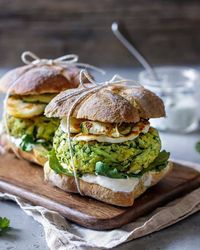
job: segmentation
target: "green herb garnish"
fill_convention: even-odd
[[[200,153],[200,141],[196,143],[196,151]]]
[[[36,139],[36,141],[33,137],[33,136],[27,134],[22,136],[22,141],[20,145],[21,149],[24,151],[29,152],[33,150],[34,146],[34,145],[39,144],[43,146],[48,150],[52,149],[51,148],[51,143],[46,141],[43,139]]]
[[[148,170],[156,169],[154,170],[159,171],[166,167],[170,154],[170,153],[165,151],[164,149],[163,152],[162,150],[153,162],[152,162],[148,168]]]
[[[97,162],[95,168],[95,172],[96,174],[106,176],[112,178],[126,178],[126,174],[122,173],[121,173],[116,169],[118,168],[112,168],[106,165],[105,163],[101,162]]]
[[[3,232],[4,233],[9,230],[10,220],[5,217],[3,218],[4,217],[0,217],[0,236]]]
[[[34,140],[32,136],[27,134],[28,135],[23,135],[22,137],[22,141],[20,145],[21,149],[24,151],[28,152],[32,151],[32,150],[34,146]]]
[[[102,162],[98,162],[96,163],[95,172],[98,175],[106,176],[112,178],[117,178],[122,179],[120,178],[135,177],[139,177],[143,175],[146,172],[154,170],[155,171],[160,171],[166,167],[170,154],[170,153],[163,150],[149,166],[150,167],[145,168],[137,174],[131,173],[127,173],[121,172],[116,168],[111,167]]]
[[[56,156],[55,152],[56,151],[52,149],[49,153],[49,164],[50,168],[54,170],[57,174],[65,174],[69,176],[73,176],[73,174],[71,172],[70,173],[68,169],[63,168],[61,164],[59,162]]]

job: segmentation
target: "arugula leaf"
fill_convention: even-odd
[[[119,169],[110,167],[104,163],[100,161],[96,163],[95,169],[95,173],[98,175],[106,176],[112,178],[120,178],[135,177],[139,177],[143,175],[146,172],[151,170],[160,171],[164,168],[166,167],[170,154],[164,150],[161,152],[160,152],[156,159],[150,164],[148,168],[144,169],[140,172],[138,174],[130,173],[126,173],[118,171],[118,170]]]
[[[39,144],[43,146],[48,150],[52,149],[51,148],[51,144],[43,139],[39,139],[35,140],[32,135],[27,134],[22,136],[22,142],[20,144],[21,149],[24,151],[29,152],[33,150],[34,146],[34,145]]]
[[[200,153],[200,141],[196,143],[196,151]]]
[[[127,174],[121,173],[115,168],[112,168],[108,166],[104,163],[100,161],[98,163],[97,161],[95,168],[95,172],[96,174],[106,176],[112,178],[124,178],[128,177],[125,175]]]
[[[61,164],[59,162],[56,156],[55,150],[53,148],[49,153],[49,164],[50,168],[54,170],[57,174],[65,174],[69,176],[73,176],[73,174],[71,172],[70,173],[68,169],[63,168]]]
[[[5,218],[7,217],[2,218],[4,217],[0,217],[0,234],[5,232],[9,230],[9,227],[10,223],[9,219]]]
[[[164,149],[163,151],[161,151],[154,161],[153,161],[147,169],[148,170],[154,169],[158,171],[159,171],[166,167],[170,154],[170,153],[165,151]]]
[[[22,142],[20,144],[21,149],[24,151],[28,152],[32,151],[32,150],[34,146],[34,140],[32,136],[27,134],[25,135],[23,135],[22,138]]]

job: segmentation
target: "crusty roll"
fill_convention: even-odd
[[[80,188],[81,192],[85,195],[96,199],[113,205],[125,207],[132,206],[134,202],[134,200],[147,190],[150,187],[156,184],[170,172],[173,166],[172,162],[169,162],[167,166],[162,170],[158,172],[154,171],[150,171],[145,173],[141,178],[140,176],[139,182],[134,187],[131,192],[116,192],[112,190],[97,184],[87,182],[79,179]],[[44,166],[44,170],[45,180],[53,185],[58,187],[63,190],[67,192],[71,192],[78,193],[74,177],[68,177],[70,176],[56,174],[49,166],[47,161]]]
[[[157,118],[165,116],[165,111],[163,102],[160,98],[150,91],[140,86],[131,87],[126,85],[115,85],[113,86],[109,86],[100,90],[95,93],[91,93],[86,96],[75,108],[73,112],[72,117],[91,120],[96,121],[114,123],[120,123],[124,122],[128,123],[133,122],[138,122],[142,118],[146,119],[153,118]],[[53,99],[47,106],[45,110],[45,115],[48,117],[59,117],[61,118],[67,115],[70,109],[74,103],[80,95],[78,92],[80,88],[76,89],[63,91]],[[73,93],[77,93],[77,95],[70,96]]]
[[[43,94],[55,94],[59,93],[64,90],[78,87],[79,83],[79,77],[80,69],[72,65],[68,67],[61,66],[55,65],[35,65],[31,64],[31,65],[19,67],[9,71],[0,79],[0,91],[7,93],[9,89],[10,98],[8,98],[5,113],[17,119],[20,118],[21,120],[21,125],[23,125],[23,121],[26,122],[30,119],[36,117],[43,116],[44,111],[47,101],[39,103],[41,102],[37,100],[37,97]],[[18,156],[43,166],[47,159],[47,158],[43,156],[44,147],[40,145],[35,145],[33,150],[29,152],[26,152],[21,149],[20,146],[13,143],[8,135],[7,140],[7,147],[11,149]],[[23,98],[26,97],[36,99],[36,101],[24,101]],[[14,134],[10,134],[16,139],[20,136]],[[55,95],[49,95],[51,99]],[[83,79],[84,83],[87,80]],[[45,121],[41,123],[45,124]],[[20,123],[17,124],[20,126]],[[48,95],[46,95],[47,99]]]
[[[10,86],[14,83],[14,84],[11,90],[11,95],[35,95],[47,93],[58,93],[64,90],[72,88],[76,88],[79,84],[79,69],[73,67],[65,68],[53,65],[51,66],[43,65],[45,66],[39,66],[27,65],[29,66],[24,66],[11,70],[4,75],[0,80],[0,91],[7,92]]]

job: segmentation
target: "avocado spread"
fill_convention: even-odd
[[[157,158],[160,152],[161,146],[161,142],[157,130],[153,128],[150,128],[148,133],[144,134],[141,133],[137,138],[131,141],[127,141],[122,143],[109,143],[93,141],[80,141],[72,140],[71,143],[73,151],[73,157],[77,173],[80,175],[88,173],[91,174],[97,173],[99,171],[106,168],[112,170],[112,174],[113,178],[120,178],[121,175],[115,175],[125,173],[130,176],[141,172],[148,168],[153,161]],[[73,172],[71,166],[70,161],[70,156],[69,147],[67,139],[67,133],[63,132],[60,127],[56,132],[53,140],[53,144],[54,152],[51,157],[57,157],[58,162],[62,165],[64,164],[67,168],[68,172]],[[101,175],[107,175],[102,172]],[[50,168],[51,166],[51,162],[50,160]]]

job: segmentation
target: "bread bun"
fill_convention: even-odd
[[[106,87],[93,94],[91,93],[86,96],[75,108],[73,112],[72,117],[91,120],[96,121],[112,123],[133,122],[138,122],[142,118],[148,119],[151,118],[156,118],[160,117],[165,116],[165,111],[163,102],[160,98],[150,91],[140,86],[135,86],[131,87],[126,85],[121,85],[117,84],[115,85]],[[70,109],[74,103],[81,95],[77,92],[81,89],[79,87],[78,89],[68,90],[65,91],[56,96],[47,106],[45,110],[45,115],[48,117],[57,117],[61,118],[67,115]],[[77,93],[77,95],[71,95]]]
[[[131,192],[116,192],[104,187],[97,184],[89,183],[79,178],[80,188],[81,192],[85,195],[107,203],[118,206],[127,207],[133,205],[135,199],[139,197],[140,195],[146,191],[146,189],[156,184],[162,179],[171,171],[173,165],[170,161],[165,168],[159,172],[153,171],[146,172],[140,179],[137,185],[136,184]],[[44,170],[45,180],[55,186],[56,186],[65,191],[68,192],[78,193],[74,178],[69,176],[56,174],[49,166],[49,162],[47,161],[44,166]],[[150,182],[147,187],[145,183],[145,179],[150,176]]]
[[[11,94],[16,95],[35,95],[47,93],[58,93],[64,90],[72,88],[76,88],[79,84],[79,69],[75,67],[64,68],[62,67],[51,65],[53,66],[39,66],[27,65],[29,66],[24,66],[11,70],[4,75],[0,80],[0,91],[5,92],[14,84],[14,85],[11,89]]]

